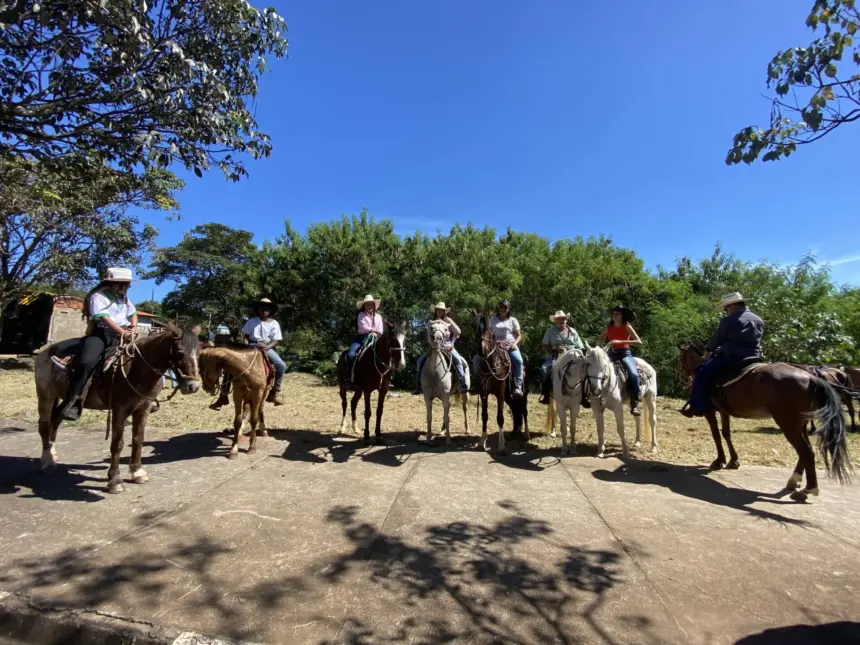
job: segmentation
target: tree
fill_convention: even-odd
[[[4,305],[21,291],[37,284],[65,288],[89,282],[110,265],[137,265],[145,251],[151,248],[156,232],[151,226],[141,226],[138,218],[128,212],[130,206],[166,210],[178,207],[172,193],[182,188],[183,183],[166,170],[152,169],[140,175],[119,171],[85,159],[77,159],[48,168],[38,161],[0,156],[0,304]]]
[[[755,126],[746,127],[735,136],[733,145],[726,158],[726,164],[751,163],[760,157],[764,162],[787,157],[801,145],[817,141],[844,124],[860,120],[860,47],[852,47],[854,37],[860,26],[860,10],[854,0],[816,0],[806,22],[813,32],[822,31],[823,35],[807,46],[779,51],[768,66],[767,87],[774,89],[769,126],[765,129]],[[842,60],[850,53],[850,61]]]
[[[224,322],[235,329],[247,318],[252,300],[258,295],[257,281],[259,277],[258,248],[252,243],[253,233],[218,224],[211,223],[198,226],[187,233],[178,245],[159,249],[155,252],[151,269],[144,276],[161,284],[168,280],[178,282],[177,286],[164,297],[163,308],[165,314],[197,322],[208,320],[211,313],[214,323]]]
[[[140,302],[136,302],[135,306],[138,310],[143,311],[154,314],[160,317],[163,313],[162,303],[158,301],[154,300],[145,300]]]
[[[178,162],[199,174],[216,164],[233,181],[247,174],[238,152],[257,157],[270,155],[270,138],[260,132],[249,106],[257,94],[258,78],[267,68],[266,56],[282,57],[286,54],[285,21],[272,9],[258,10],[244,0],[151,0],[69,0],[65,2],[20,1],[0,4],[0,150],[32,156],[45,162],[73,153],[96,154],[106,162],[127,170]]]

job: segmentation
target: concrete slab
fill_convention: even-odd
[[[60,458],[72,466],[52,479],[37,472],[38,438],[31,428],[0,430],[0,606],[10,590],[30,611],[124,621],[168,634],[194,632],[249,642],[301,644],[437,643],[742,644],[840,642],[860,628],[860,502],[854,489],[823,483],[821,497],[801,506],[773,495],[789,476],[780,470],[748,468],[715,474],[652,462],[565,458],[539,453],[497,457],[474,450],[471,440],[458,438],[451,447],[416,444],[413,433],[391,436],[394,445],[367,449],[354,440],[306,431],[282,431],[260,442],[255,458],[225,459],[227,439],[211,432],[177,436],[152,428],[144,457],[153,482],[114,497],[104,494],[107,450],[101,427],[60,434]]]

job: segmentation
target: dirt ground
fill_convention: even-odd
[[[276,408],[267,405],[266,422],[270,429],[308,430],[336,434],[340,429],[341,407],[337,389],[325,385],[313,375],[287,374],[285,382],[286,405]],[[676,412],[683,402],[661,397],[658,401],[658,460],[676,464],[708,464],[715,458],[715,447],[705,419],[688,420]],[[785,467],[794,467],[796,454],[772,422],[733,420],[733,436],[742,464]],[[232,424],[232,407],[218,412],[207,409],[213,399],[202,393],[186,397],[178,395],[150,417],[150,425],[175,430],[179,433],[227,428]],[[19,419],[37,422],[35,390],[32,371],[8,370],[0,374],[0,418],[10,420]],[[426,416],[423,399],[406,392],[392,392],[386,402],[383,429],[384,433],[425,432]],[[549,450],[560,447],[560,437],[552,438],[546,430],[546,407],[537,403],[538,396],[532,393],[529,398],[529,425],[532,437],[529,447],[516,442],[509,445],[509,450],[519,451],[532,449]],[[577,435],[578,454],[589,455],[595,452],[596,432],[593,414],[585,409],[580,416]],[[612,416],[608,414],[606,437],[608,451],[619,450],[620,444]],[[452,407],[451,418],[452,435],[461,437],[465,434],[463,412]],[[481,433],[476,401],[472,400],[467,407],[472,436]],[[86,426],[104,424],[106,414],[87,410],[79,423]],[[860,433],[849,433],[849,452],[860,460]],[[434,434],[441,430],[441,403],[434,404]],[[631,445],[635,430],[633,418],[626,414],[625,425]],[[633,454],[650,455],[650,448],[645,445]],[[359,403],[359,425],[363,420],[363,403]],[[510,415],[506,412],[506,429],[512,429]],[[490,432],[494,429],[494,413],[491,407]]]

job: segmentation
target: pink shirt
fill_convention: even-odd
[[[383,332],[383,321],[381,315],[377,313],[371,315],[363,310],[358,314],[358,335],[364,335],[375,331],[382,335]]]

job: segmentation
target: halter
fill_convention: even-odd
[[[431,340],[429,343],[431,350],[439,351],[443,365],[444,367],[445,365],[444,376],[451,372],[454,360],[453,355],[449,354],[446,365],[445,352],[443,346],[443,341],[436,342],[435,340]],[[436,335],[434,332],[434,339]]]
[[[592,376],[588,370],[588,364],[586,361],[586,376],[592,391],[596,390],[595,386],[592,384],[592,380],[596,381],[599,385],[603,386],[604,381],[609,380],[608,384],[604,389],[604,394],[598,398],[598,399],[604,407],[612,391],[614,391],[617,384],[614,382],[616,378],[614,367],[610,363],[607,369],[603,370],[609,372],[609,376]],[[605,368],[606,367],[603,361],[601,360],[601,366]],[[595,356],[597,356],[596,350],[600,348],[595,348]],[[605,352],[603,354],[605,357]]]

